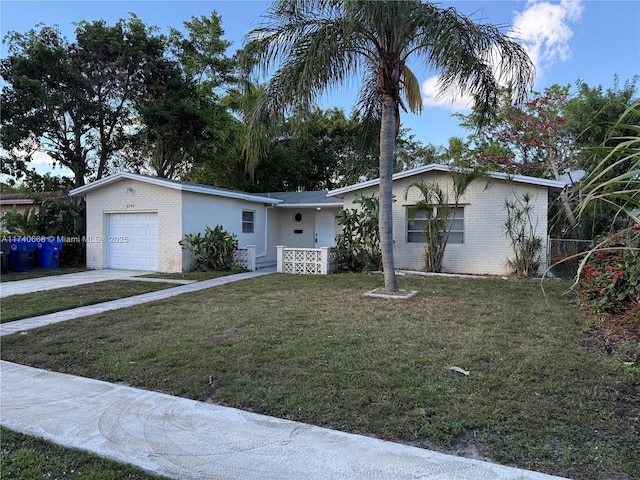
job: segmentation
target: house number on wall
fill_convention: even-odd
[[[130,209],[130,208],[134,208],[134,204],[126,204],[125,208]]]

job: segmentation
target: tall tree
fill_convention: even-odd
[[[8,164],[16,175],[23,171],[34,150],[45,151],[56,162],[69,168],[74,174],[76,186],[83,185],[88,177],[98,179],[108,172],[110,167],[130,141],[128,131],[134,123],[134,101],[144,88],[146,78],[162,60],[164,48],[163,40],[133,15],[128,19],[119,21],[111,27],[103,21],[77,23],[75,43],[69,43],[56,28],[41,25],[25,34],[10,32],[6,38],[9,54],[0,64],[0,73],[4,81],[2,92],[3,113],[2,120],[2,146],[10,155]]]
[[[577,83],[577,93],[566,103],[565,116],[567,120],[567,129],[574,138],[578,153],[577,158],[579,167],[585,170],[589,178],[598,171],[600,184],[622,176],[634,170],[634,162],[624,149],[615,149],[616,143],[623,143],[629,138],[637,137],[637,130],[634,126],[640,125],[640,117],[638,108],[638,84],[640,77],[636,75],[622,84],[616,75],[612,86],[606,89],[601,86],[592,87],[582,81]],[[582,208],[580,221],[586,234],[592,239],[609,232],[612,226],[612,219],[617,218],[619,210],[625,204],[621,198],[614,196],[592,198],[588,203],[588,208]],[[608,166],[604,171],[599,161],[603,154],[599,148],[603,145],[612,150],[606,153],[608,160]],[[625,121],[618,121],[623,115]]]
[[[505,90],[490,124],[480,133],[475,136],[476,152],[482,163],[486,163],[493,169],[498,169],[511,174],[520,174],[551,178],[560,181],[565,173],[577,168],[576,155],[577,151],[573,136],[567,127],[567,120],[564,113],[570,97],[569,86],[560,86],[556,84],[545,89],[542,93],[536,92],[522,106],[512,106],[510,99],[510,92]],[[575,238],[581,239],[583,234],[573,212],[570,200],[570,191],[565,189],[560,195],[560,200],[566,221]],[[473,111],[470,115],[459,115],[463,120],[463,125],[474,127],[478,120],[478,115]]]
[[[262,70],[277,69],[266,85],[248,120],[247,152],[249,164],[255,166],[260,156],[260,137],[264,132],[264,123],[286,108],[307,110],[321,93],[355,75],[361,75],[363,85],[361,103],[366,111],[380,113],[380,234],[385,286],[390,291],[398,291],[393,254],[392,209],[392,181],[395,141],[399,128],[399,112],[401,107],[418,113],[422,108],[419,82],[407,64],[411,56],[441,73],[440,90],[472,95],[479,111],[486,115],[496,102],[499,90],[498,79],[506,80],[513,90],[516,99],[523,99],[533,80],[533,66],[523,48],[493,26],[476,24],[452,8],[443,9],[433,4],[419,1],[297,0],[279,0],[273,2],[266,15],[264,25],[248,33],[248,40]]]
[[[611,131],[612,125],[622,125],[616,121],[624,114],[628,114],[628,124],[640,123],[637,113],[632,108],[629,113],[627,110],[638,101],[638,84],[640,80],[640,76],[636,75],[631,79],[626,81],[621,85],[619,79],[615,76],[612,87],[605,89],[601,86],[593,87],[582,81],[577,83],[577,92],[566,103],[564,110],[567,121],[567,129],[574,138],[576,144],[579,148],[579,162],[581,167],[588,171],[594,170],[593,159],[590,149],[599,146],[606,140],[610,142],[612,138],[620,138],[628,135],[632,135],[636,132],[621,128],[617,131]],[[629,165],[622,164],[619,171],[610,173],[615,174],[622,173]]]
[[[148,165],[161,177],[180,178],[195,177],[199,180],[209,181],[214,180],[203,174],[207,169],[207,164],[215,164],[215,168],[223,171],[228,168],[219,160],[232,161],[239,148],[238,122],[231,115],[219,99],[218,90],[233,81],[234,59],[225,56],[230,43],[222,38],[224,31],[221,26],[221,18],[214,10],[210,15],[192,19],[184,23],[187,36],[172,28],[167,43],[167,49],[170,56],[157,66],[138,105],[143,126],[140,135],[143,144],[142,155]]]

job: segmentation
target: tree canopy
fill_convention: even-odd
[[[76,40],[73,44],[62,36],[57,28],[40,25],[35,29],[23,34],[14,32],[8,34],[9,56],[0,63],[0,73],[5,83],[2,90],[3,111],[2,122],[2,146],[9,154],[5,168],[17,176],[25,172],[25,163],[36,150],[44,151],[58,163],[70,169],[75,177],[75,186],[83,185],[88,177],[99,179],[119,161],[128,144],[129,129],[134,122],[133,104],[142,92],[157,64],[162,61],[163,41],[133,15],[128,19],[119,21],[111,27],[103,21],[77,23]]]
[[[10,54],[0,63],[0,73],[4,81],[1,94],[3,107],[2,124],[3,172],[17,178],[29,174],[28,166],[35,151],[46,152],[56,163],[71,169],[75,187],[120,169],[151,169],[161,176],[177,177],[183,174],[216,145],[225,148],[237,122],[220,103],[216,89],[232,80],[233,61],[225,55],[229,43],[223,40],[219,17],[214,12],[208,17],[194,18],[184,24],[188,31],[187,37],[172,29],[169,36],[159,35],[156,27],[148,27],[134,15],[110,25],[102,21],[76,23],[74,41],[67,40],[56,27],[40,25],[26,33],[10,32],[5,39]]]

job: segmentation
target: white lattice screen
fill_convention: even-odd
[[[282,273],[305,274],[310,274],[323,275],[328,273],[329,269],[328,261],[329,257],[327,248],[317,249],[306,249],[278,247],[279,251],[278,260],[278,271]]]

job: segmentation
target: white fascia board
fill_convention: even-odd
[[[511,175],[499,172],[486,172],[484,176],[509,182],[525,183],[553,188],[563,188],[568,184],[564,182],[521,175]],[[398,173],[392,176],[393,181],[413,176],[432,171],[450,172],[451,168],[448,165],[434,164],[424,166]],[[351,192],[378,185],[380,182],[380,178],[375,179],[332,190],[328,192],[328,196],[339,196]]]
[[[264,203],[274,205],[282,202],[282,200],[248,194],[243,192],[237,192],[217,189],[213,187],[184,184],[155,177],[151,177],[125,172],[121,172],[69,191],[69,196],[84,196],[87,192],[122,179],[128,179],[156,185],[177,190],[203,194],[238,199],[258,203]]]
[[[267,197],[257,196],[242,192],[237,192],[225,190],[219,190],[214,187],[191,185],[182,185],[178,184],[177,186],[179,190],[190,192],[224,197],[244,200],[246,201],[258,203],[266,203],[274,205],[282,202],[282,200]]]
[[[34,204],[35,200],[36,199],[28,198],[19,198],[17,199],[0,199],[0,204],[3,205],[30,205]]]
[[[409,170],[397,173],[392,176],[393,181],[404,178],[424,173],[430,171],[441,171],[446,172],[450,171],[448,166],[439,164],[430,164]],[[380,178],[374,179],[329,191],[327,195],[330,196],[338,196],[350,192],[378,185],[380,182]]]

